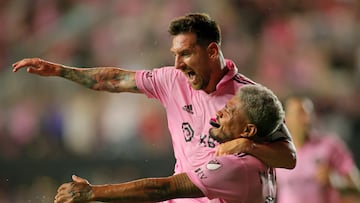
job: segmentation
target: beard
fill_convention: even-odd
[[[201,90],[205,88],[204,87],[203,80],[201,78],[197,77],[193,80],[189,80],[189,82],[193,89],[197,90]]]
[[[218,128],[213,127],[209,129],[209,136],[215,140],[220,143],[223,143],[227,140],[225,140],[222,138],[220,137],[224,137],[225,139],[226,135],[225,134],[221,132]],[[223,135],[224,136],[219,136],[219,135]],[[218,131],[216,134],[216,130]]]

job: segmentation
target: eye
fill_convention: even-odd
[[[188,51],[184,51],[180,53],[180,56],[185,57],[190,56],[191,53]]]
[[[224,109],[228,114],[230,111],[229,107],[226,105]]]

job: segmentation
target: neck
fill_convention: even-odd
[[[226,63],[222,55],[223,54],[221,54],[218,59],[217,64],[216,62],[216,67],[212,68],[213,72],[211,74],[214,76],[210,79],[208,87],[204,90],[204,91],[209,94],[216,91],[216,87],[224,76],[226,75],[229,70],[226,66]]]
[[[296,134],[291,134],[293,135],[293,139],[295,147],[300,148],[303,146],[308,138],[308,136],[306,132],[300,132]]]

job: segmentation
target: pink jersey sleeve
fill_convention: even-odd
[[[264,202],[262,182],[262,173],[265,177],[267,167],[261,162],[253,156],[241,154],[243,155],[230,155],[217,157],[208,162],[208,163],[197,169],[187,173],[192,182],[210,199],[216,198],[220,198],[228,202]]]
[[[174,67],[166,67],[157,69],[149,70],[145,70],[137,71],[135,76],[136,80],[136,84],[139,90],[143,92],[147,97],[151,98],[155,98],[159,100],[164,104],[166,99],[168,94],[172,92],[171,88],[175,87],[174,86],[173,83],[175,79],[175,77],[178,77],[178,72],[174,71]]]

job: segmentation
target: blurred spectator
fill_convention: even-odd
[[[297,166],[291,171],[287,170],[277,169],[278,191],[278,203],[299,203],[303,202],[312,203],[339,203],[341,198],[341,192],[355,191],[355,194],[360,195],[360,179],[359,172],[351,154],[344,142],[330,133],[317,131],[316,126],[314,108],[312,101],[306,97],[296,96],[291,96],[285,102],[284,108],[286,113],[286,123],[293,137],[295,145],[297,149]]]

